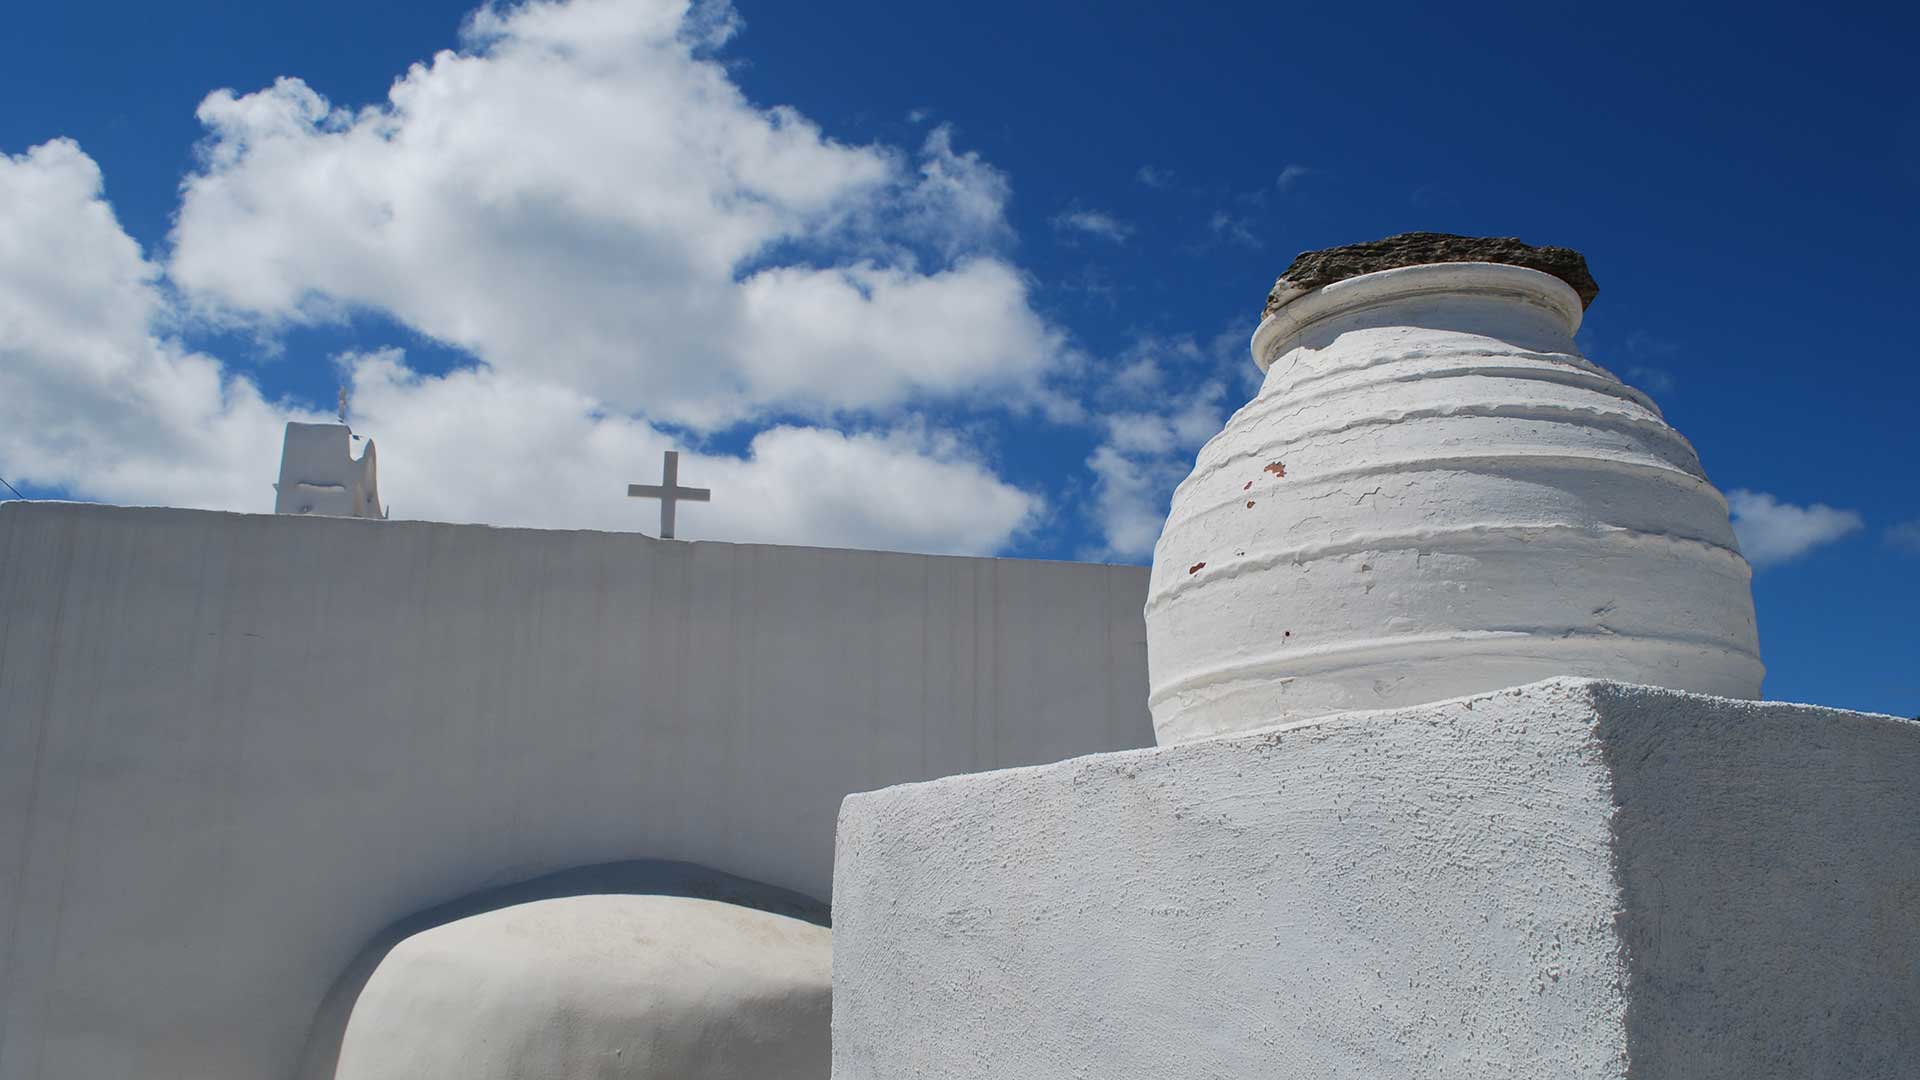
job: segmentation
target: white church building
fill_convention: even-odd
[[[1577,253],[1510,241],[1413,234],[1303,255],[1275,287],[1251,345],[1263,388],[1197,456],[1149,568],[721,543],[387,520],[372,445],[337,425],[290,425],[272,515],[17,501],[0,512],[0,1080],[506,1080],[510,1078],[1538,1077],[1908,1077],[1920,1075],[1920,723],[1765,701],[1749,579],[1720,495],[1652,401],[1579,353],[1572,337],[1597,288]]]

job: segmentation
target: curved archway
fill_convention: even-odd
[[[486,889],[422,911],[388,925],[367,943],[334,981],[314,1016],[296,1074],[297,1080],[333,1080],[341,1044],[354,1005],[369,978],[389,951],[411,935],[460,919],[519,904],[568,896],[619,894],[676,896],[719,901],[831,927],[829,906],[814,897],[691,863],[649,859],[604,863],[552,873],[505,886]]]

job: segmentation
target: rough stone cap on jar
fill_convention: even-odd
[[[1411,266],[1463,262],[1505,264],[1539,271],[1560,279],[1576,292],[1584,310],[1597,297],[1598,287],[1582,254],[1570,248],[1532,245],[1511,237],[1472,237],[1434,232],[1411,232],[1378,240],[1301,253],[1277,280],[1266,301],[1263,317],[1316,289],[1365,274]]]

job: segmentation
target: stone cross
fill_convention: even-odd
[[[677,482],[678,466],[678,451],[665,451],[662,485],[629,484],[627,493],[629,497],[655,498],[661,501],[661,516],[660,537],[667,540],[674,537],[676,503],[681,500],[703,502],[710,501],[711,495],[710,489],[680,487]]]

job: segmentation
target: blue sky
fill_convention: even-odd
[[[651,528],[652,509],[621,498],[626,482],[654,480],[661,448],[685,448],[684,481],[715,488],[716,502],[682,513],[683,536],[1144,561],[1168,495],[1201,441],[1255,388],[1245,344],[1270,281],[1298,251],[1418,229],[1515,236],[1585,251],[1603,290],[1579,338],[1587,354],[1653,394],[1736,504],[1755,575],[1770,696],[1910,713],[1919,710],[1920,495],[1910,415],[1920,388],[1911,323],[1920,175],[1920,94],[1905,74],[1919,25],[1895,4],[1851,12],[1781,6],[1453,5],[736,4],[733,8],[603,0],[472,18],[470,3],[34,5],[11,15],[0,64],[0,473],[31,495],[266,510],[283,421],[331,412],[340,385],[352,386],[352,420],[381,444],[382,488],[398,516],[595,528]]]

